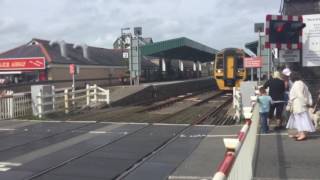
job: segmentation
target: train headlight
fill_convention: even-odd
[[[218,68],[217,72],[220,73],[223,71],[219,69]]]

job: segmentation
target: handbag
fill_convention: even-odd
[[[286,107],[286,111],[291,112],[293,112],[293,107],[291,103],[288,103]]]

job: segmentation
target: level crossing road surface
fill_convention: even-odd
[[[139,180],[150,179],[156,180],[169,179],[211,179],[224,155],[225,151],[222,138],[227,137],[235,137],[241,126],[191,126],[187,125],[116,123],[72,122],[17,121],[15,121],[0,121],[0,180],[7,180],[33,179],[40,180],[77,180],[128,179],[135,179]]]
[[[320,180],[320,133],[318,132],[310,134],[309,139],[305,141],[296,141],[288,136],[287,130],[268,134],[260,134],[258,140],[257,152],[257,156],[254,175],[255,175],[255,180],[267,180],[271,179],[278,180],[286,179],[291,180]]]

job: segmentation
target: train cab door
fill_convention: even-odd
[[[235,85],[235,60],[234,56],[227,56],[226,59],[225,79],[225,84],[230,87]]]
[[[226,62],[227,66],[227,79],[233,79],[234,77],[234,63],[235,65],[234,61],[234,57],[230,56],[228,56],[227,59],[227,64]]]

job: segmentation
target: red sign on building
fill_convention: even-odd
[[[262,57],[250,57],[248,58],[244,58],[244,67],[247,68],[258,68],[262,67]]]
[[[30,70],[45,69],[45,58],[43,57],[33,57],[31,58],[4,58],[0,59],[0,71],[3,70]]]

